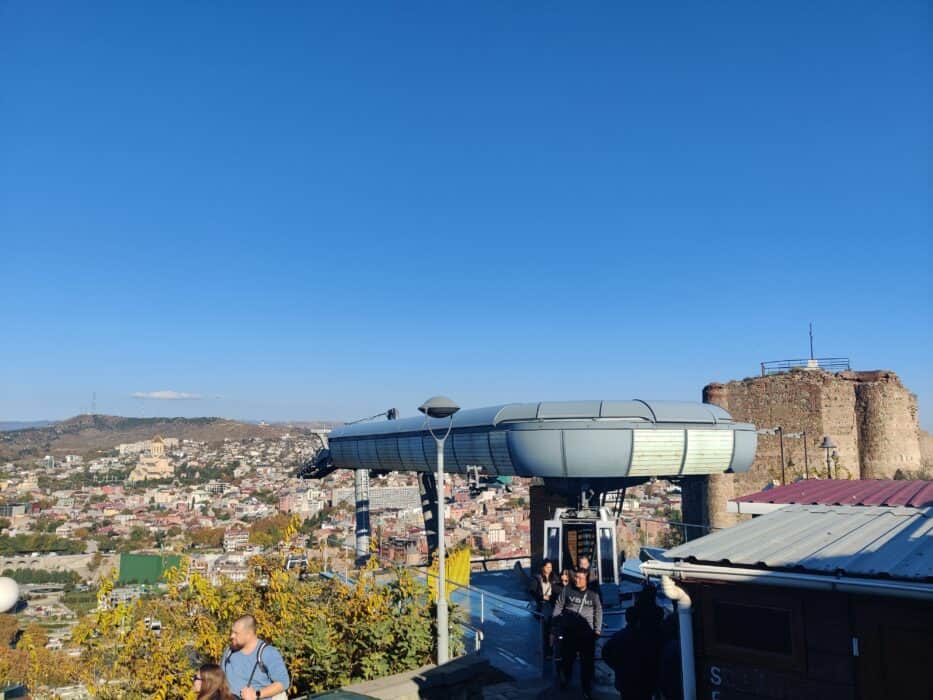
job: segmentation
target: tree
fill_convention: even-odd
[[[251,525],[250,530],[250,542],[270,549],[276,543],[282,541],[285,530],[287,529],[292,519],[287,514],[279,513],[278,514],[258,520]]]
[[[681,510],[669,507],[665,507],[656,511],[655,515],[668,521],[668,529],[660,533],[658,537],[658,546],[662,547],[666,549],[676,546],[684,542],[684,536],[681,529],[682,515]]]
[[[41,626],[33,622],[16,638],[17,630],[12,631],[16,647],[0,646],[0,684],[23,683],[33,691],[32,698],[53,697],[52,692],[43,692],[44,688],[65,685],[77,676],[77,662],[65,654],[46,649],[47,635]],[[4,633],[8,633],[10,625],[6,623]]]
[[[253,558],[249,578],[238,582],[225,581],[216,586],[197,574],[184,575],[185,565],[168,573],[168,592],[164,597],[137,601],[95,611],[76,627],[73,638],[85,648],[80,665],[80,677],[100,699],[184,697],[190,688],[190,669],[201,662],[220,659],[232,621],[248,610],[257,617],[260,635],[282,651],[293,681],[292,693],[315,692],[411,669],[429,663],[434,653],[433,605],[426,587],[404,570],[398,570],[396,579],[391,585],[376,585],[370,568],[360,573],[355,586],[317,577],[301,580],[295,570],[285,571],[282,556]],[[297,518],[290,523],[284,534],[286,550],[297,533]],[[146,618],[160,620],[162,632],[157,636],[146,625]],[[108,579],[101,588],[100,601],[107,601],[114,582]]]
[[[8,614],[0,614],[0,647],[9,647],[13,644],[18,634],[19,628],[18,621],[15,616]]]
[[[222,547],[224,536],[224,528],[202,528],[190,531],[190,544],[192,548],[207,548],[216,549]]]

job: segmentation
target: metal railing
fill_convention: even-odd
[[[827,358],[806,358],[761,362],[760,364],[762,377],[770,375],[784,373],[796,368],[809,369],[820,369],[829,372],[845,371],[851,369],[850,359],[841,357],[829,357]]]
[[[523,602],[472,586],[463,585],[447,579],[451,600],[458,607],[467,619],[458,623],[464,632],[464,640],[468,647],[473,646],[473,653],[489,660],[492,665],[504,670],[514,677],[539,678],[543,670],[544,657],[541,635],[541,615],[530,601]],[[435,576],[427,572],[415,571],[415,575],[423,579],[433,588]]]
[[[517,555],[519,556],[486,558],[478,559],[471,559],[470,563],[471,565],[478,564],[482,564],[483,571],[488,572],[489,570],[488,565],[490,562],[511,561],[522,561],[527,560],[530,564],[531,560],[531,555]]]
[[[456,622],[463,634],[463,640],[468,653],[478,654],[514,677],[538,678],[542,674],[544,655],[541,640],[541,616],[530,601],[523,602],[472,586],[465,586],[447,578],[447,584],[452,590],[450,600],[459,606],[467,619]],[[381,557],[374,553],[370,555],[387,568],[399,567],[408,570],[432,588],[437,575],[429,573],[423,564],[408,566]],[[348,566],[344,572],[322,570],[320,575],[336,579],[347,585],[355,584]],[[484,561],[508,561],[531,558],[525,555]],[[355,547],[337,545],[338,549],[355,554]],[[474,560],[471,564],[480,563],[485,560]],[[501,573],[506,574],[514,570],[506,569]]]

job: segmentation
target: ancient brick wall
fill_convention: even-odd
[[[855,386],[856,402],[856,413],[859,427],[861,472],[863,478],[890,478],[897,469],[918,470],[921,466],[921,459],[917,399],[907,391],[893,373],[886,373],[882,376],[872,377],[872,381],[859,381]]]
[[[826,453],[818,447],[824,436],[830,436],[836,444],[837,459],[831,463],[833,478],[891,478],[897,470],[916,470],[922,468],[916,399],[900,381],[896,374],[889,371],[828,373],[801,369],[786,373],[709,385],[703,389],[703,401],[724,407],[736,420],[754,423],[759,429],[783,428],[784,437],[784,478],[788,483],[806,474],[826,478]],[[728,498],[758,491],[770,481],[782,481],[780,435],[760,435],[755,462],[746,474],[703,479],[684,490],[685,520],[719,526],[731,525],[730,516],[725,511]],[[803,437],[791,437],[787,435],[806,432],[806,455]]]

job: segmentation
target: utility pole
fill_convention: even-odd
[[[783,427],[779,426],[775,429],[777,430],[779,437],[781,466],[781,481],[782,485],[786,485],[785,466],[784,437]]]
[[[804,446],[805,468],[805,479],[809,479],[809,473],[808,475],[809,465],[808,458],[807,435],[807,431],[802,432]]]

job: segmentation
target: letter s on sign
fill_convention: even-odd
[[[720,671],[719,667],[715,666],[710,666],[710,681],[712,685],[716,686],[720,686],[722,682],[721,677]]]

